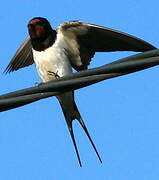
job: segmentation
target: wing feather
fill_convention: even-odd
[[[64,36],[68,43],[70,43],[72,54],[74,53],[74,57],[80,55],[80,62],[79,64],[79,59],[74,58],[70,58],[70,62],[73,67],[74,68],[78,71],[80,70],[87,69],[87,67],[90,63],[92,57],[94,56],[95,52],[101,52],[124,51],[131,51],[142,52],[150,50],[156,49],[154,46],[143,40],[134,36],[115,30],[109,28],[77,21],[71,21],[61,24],[57,29],[57,33],[62,32]],[[34,63],[32,51],[32,47],[31,43],[30,38],[27,38],[22,44],[15,54],[14,56],[7,67],[5,71],[6,73],[18,70],[19,69],[30,65]]]
[[[79,47],[78,46],[81,58],[82,65],[80,65],[75,62],[70,62],[72,63],[74,68],[77,70],[85,69],[89,64],[95,52],[102,52],[123,51],[131,51],[142,52],[150,50],[157,49],[156,48],[147,42],[141,39],[136,37],[119,31],[104,27],[95,25],[93,24],[89,24],[78,21],[73,21],[62,24],[58,27],[58,31],[59,29],[63,34],[69,38],[70,38],[70,34],[72,33],[72,37],[75,37]]]
[[[29,37],[24,40],[26,41],[24,41],[16,52],[14,56],[11,60],[4,72],[7,73],[9,73],[13,71],[17,71],[18,69],[23,68],[30,65],[34,63],[32,51],[32,47],[31,42]]]

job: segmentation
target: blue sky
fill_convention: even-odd
[[[159,177],[159,126],[158,113],[159,99],[158,90],[159,92],[158,66],[150,69],[110,80],[76,91],[76,100],[82,116],[97,147],[103,159],[103,164],[100,164],[87,138],[78,123],[74,122],[74,128],[83,165],[82,169],[79,167],[72,143],[66,125],[60,106],[55,98],[45,99],[29,105],[1,113],[0,118],[0,178],[4,180],[42,180],[46,179],[49,180],[56,179],[63,180],[70,179],[83,180],[87,179],[96,180],[100,179],[115,180],[128,180],[140,179],[144,180],[155,179]],[[19,45],[27,35],[27,23],[32,17],[39,16],[46,17],[51,23],[53,27],[57,27],[59,24],[69,20],[79,20],[116,29],[140,37],[159,48],[159,25],[158,10],[159,2],[156,0],[147,1],[143,0],[123,0],[117,1],[113,0],[109,1],[102,0],[96,1],[87,0],[87,1],[72,0],[62,1],[43,0],[11,1],[6,0],[1,2],[0,21],[1,30],[0,57],[0,66],[1,94],[16,90],[33,86],[39,79],[34,66],[31,66],[9,75],[4,75],[3,72]],[[97,54],[91,64],[90,68],[102,65],[110,62],[135,53],[129,52],[115,53],[105,53]]]

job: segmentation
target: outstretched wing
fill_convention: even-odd
[[[80,55],[80,59],[76,58],[70,58],[71,65],[78,71],[80,70],[87,69],[87,67],[90,63],[92,57],[94,56],[95,52],[101,52],[124,51],[135,51],[142,52],[150,50],[156,49],[155,47],[141,39],[138,38],[125,33],[121,32],[108,28],[91,24],[84,23],[79,21],[72,21],[60,25],[57,30],[63,33],[65,38],[72,47],[75,56]],[[5,71],[6,73],[9,72],[15,71],[19,69],[30,65],[34,63],[32,51],[32,47],[31,43],[30,38],[27,38],[22,44],[10,62]]]
[[[21,45],[17,51],[16,52],[14,56],[11,60],[6,69],[5,70],[6,73],[18,70],[19,69],[30,65],[34,63],[32,51],[32,47],[31,42],[29,36]]]
[[[121,32],[108,28],[91,24],[84,23],[79,21],[71,21],[60,25],[57,30],[63,33],[65,38],[67,37],[69,38],[71,43],[71,39],[75,39],[77,43],[76,47],[74,48],[76,49],[78,48],[81,58],[81,64],[73,59],[70,59],[71,61],[72,66],[77,70],[79,70],[86,69],[90,62],[95,52],[102,52],[123,51],[133,51],[142,52],[154,49],[156,49],[155,47],[148,43],[143,40],[128,34]]]

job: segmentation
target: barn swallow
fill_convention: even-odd
[[[148,43],[140,39],[130,35],[111,29],[104,27],[86,23],[78,21],[72,21],[64,23],[58,26],[56,30],[53,29],[47,19],[40,17],[35,17],[29,21],[28,26],[28,30],[30,37],[27,38],[20,47],[6,69],[6,72],[11,72],[35,63],[37,71],[39,75],[43,82],[47,82],[59,77],[66,76],[72,73],[72,67],[77,71],[88,69],[87,68],[89,64],[96,51],[97,52],[127,51],[139,51],[143,52],[149,50],[156,49],[155,47]],[[74,96],[74,91],[61,94],[57,96],[62,109],[75,149],[80,166],[82,166],[79,154],[74,135],[72,125],[73,120],[77,119],[84,130],[90,141],[100,161],[102,164],[102,160],[89,134],[85,124],[75,103]]]

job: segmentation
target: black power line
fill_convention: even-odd
[[[85,87],[101,81],[104,80],[124,75],[131,73],[149,68],[154,66],[159,65],[159,49],[155,50],[149,51],[118,60],[100,67],[83,71],[76,73],[74,73],[65,77],[62,77],[52,81],[43,84],[39,86],[25,89],[5,94],[0,96],[0,112],[4,111],[25,105],[47,97],[54,96],[60,93]]]

